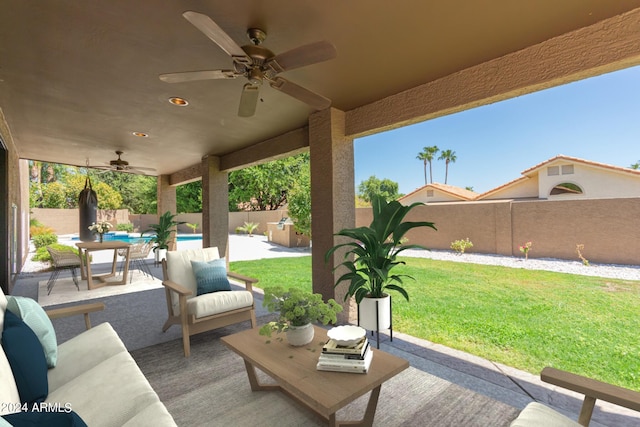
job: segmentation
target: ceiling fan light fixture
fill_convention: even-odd
[[[171,97],[170,99],[169,97],[169,102],[174,105],[183,107],[189,105],[189,103],[186,99],[179,97]]]
[[[146,138],[150,136],[146,133],[137,131],[133,131],[132,134],[137,137]]]

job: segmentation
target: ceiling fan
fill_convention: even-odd
[[[268,81],[271,87],[295,98],[318,110],[328,108],[331,104],[331,100],[283,78],[277,75],[283,72],[335,58],[337,54],[335,47],[329,41],[321,41],[301,46],[277,55],[261,45],[267,36],[265,32],[257,28],[249,28],[247,34],[252,43],[241,47],[210,18],[206,15],[188,10],[182,14],[186,19],[215,43],[233,59],[233,69],[183,72],[163,74],[158,77],[163,81],[169,83],[175,83],[200,80],[217,79],[234,79],[238,77],[246,77],[248,81],[243,88],[240,100],[238,115],[242,117],[249,117],[254,115],[259,97],[259,89],[264,80]]]
[[[155,171],[155,169],[146,167],[134,166],[130,166],[128,162],[121,159],[121,155],[125,153],[119,150],[115,152],[118,157],[114,160],[112,160],[104,166],[95,166],[96,169],[100,169],[120,172],[135,173],[140,173],[145,174],[145,171]]]

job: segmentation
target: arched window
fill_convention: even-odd
[[[555,186],[551,191],[549,195],[580,195],[584,193],[581,187],[577,185],[572,183],[565,182]]]

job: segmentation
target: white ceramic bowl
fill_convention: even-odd
[[[365,329],[358,326],[352,325],[342,325],[328,330],[327,334],[329,338],[335,340],[338,345],[343,346],[352,346],[356,344],[364,337],[366,333]]]

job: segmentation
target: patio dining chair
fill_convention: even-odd
[[[134,268],[139,270],[146,276],[152,277],[153,275],[146,261],[147,258],[152,248],[152,243],[143,241],[131,245],[129,253],[130,272],[130,282],[132,281]],[[121,265],[121,273],[124,268],[124,264],[126,255],[126,251],[122,249],[118,250],[118,256],[123,257],[123,262]]]
[[[77,274],[77,270],[76,269],[81,267],[81,260],[79,256],[73,252],[69,251],[63,251],[54,249],[51,247],[47,246],[47,250],[50,254],[53,266],[53,270],[47,282],[47,293],[50,294],[61,271],[66,270],[71,270],[72,278],[75,285],[79,292],[79,286]]]

